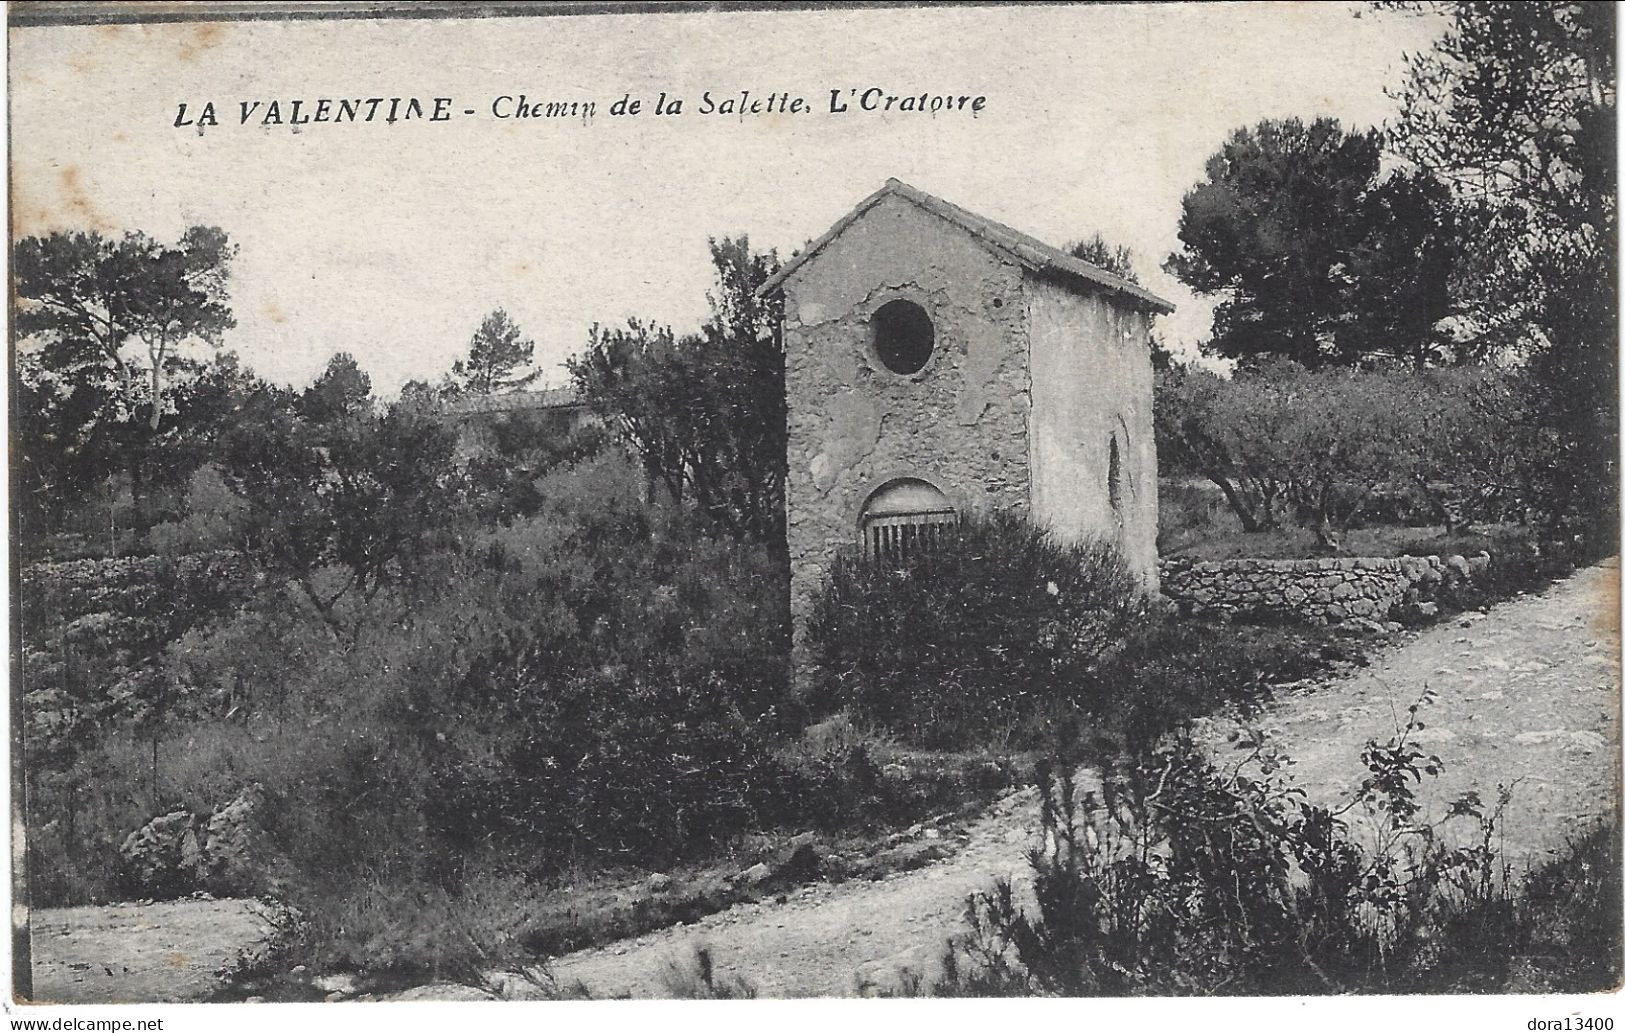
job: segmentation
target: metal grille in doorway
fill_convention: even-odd
[[[948,534],[956,519],[953,511],[931,511],[927,512],[893,514],[866,518],[863,529],[863,546],[865,555],[870,558],[897,561],[905,560],[915,552],[929,548]]]

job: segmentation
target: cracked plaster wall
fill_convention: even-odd
[[[798,650],[809,606],[837,550],[856,547],[861,506],[874,490],[897,477],[919,477],[935,485],[962,511],[989,506],[1028,508],[1028,379],[1023,271],[962,231],[898,197],[884,198],[784,281],[789,452],[786,490],[792,600]],[[921,372],[905,376],[890,372],[872,353],[869,320],[875,309],[898,297],[920,303],[934,323],[935,349]]]

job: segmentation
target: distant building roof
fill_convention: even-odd
[[[1144,288],[1093,264],[1083,261],[1017,230],[967,210],[892,178],[879,190],[862,201],[828,231],[787,263],[757,291],[764,295],[779,288],[785,279],[878,202],[888,196],[898,196],[961,228],[1031,271],[1125,296],[1141,307],[1165,314],[1174,311],[1171,304]]]
[[[585,406],[573,387],[557,387],[523,391],[466,396],[446,404],[444,411],[449,415],[469,416],[520,411],[575,409]]]

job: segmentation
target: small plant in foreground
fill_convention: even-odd
[[[726,1000],[757,998],[757,991],[753,985],[740,976],[719,976],[715,971],[711,952],[705,947],[696,948],[690,964],[680,964],[673,959],[661,979],[665,997],[681,999]]]
[[[1187,737],[1170,740],[1148,757],[1104,773],[1100,792],[1081,792],[1070,765],[1040,769],[1042,845],[1031,852],[1036,909],[1022,907],[1008,881],[970,899],[968,937],[950,949],[933,992],[945,995],[1125,995],[1484,991],[1512,986],[1517,960],[1553,950],[1549,923],[1498,857],[1497,832],[1510,790],[1488,808],[1475,792],[1464,795],[1437,823],[1423,821],[1415,790],[1423,777],[1439,774],[1441,763],[1416,745],[1419,705],[1389,741],[1368,743],[1362,756],[1367,772],[1350,801],[1336,811],[1313,805],[1281,775],[1285,759],[1257,732],[1234,737],[1239,760],[1220,767],[1201,755]],[[1615,962],[1607,977],[1618,979],[1617,910],[1608,921]],[[1571,938],[1556,951],[1588,955],[1596,945]],[[1467,836],[1446,835],[1445,824],[1471,822]]]

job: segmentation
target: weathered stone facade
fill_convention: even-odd
[[[1358,619],[1383,620],[1397,605],[1426,605],[1437,587],[1458,579],[1471,578],[1490,564],[1488,553],[1473,557],[1406,556],[1397,558],[1342,558],[1291,560],[1244,559],[1200,562],[1173,559],[1161,563],[1161,591],[1185,613],[1193,615],[1284,616],[1319,625]]]
[[[784,292],[788,427],[787,522],[797,640],[812,600],[839,550],[858,548],[868,505],[888,485],[925,482],[959,513],[994,507],[1028,512],[1068,537],[1117,537],[1148,587],[1155,587],[1156,462],[1151,428],[1150,314],[1169,307],[1143,290],[1009,229],[894,181],[864,202],[763,288]],[[877,311],[896,301],[909,302],[930,319],[931,351],[919,368],[896,373],[877,343]]]

